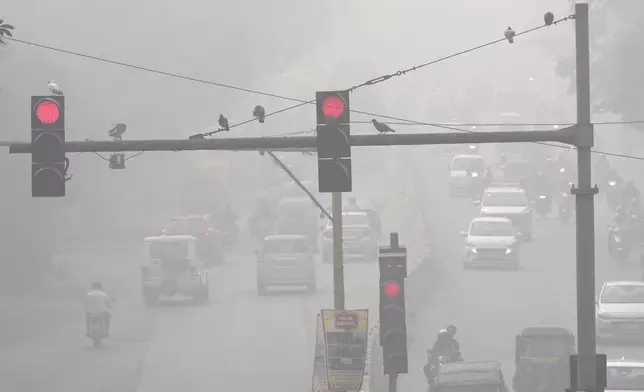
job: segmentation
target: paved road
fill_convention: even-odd
[[[413,342],[410,346],[410,374],[400,378],[403,390],[423,390],[427,387],[421,367],[426,363],[426,351],[433,343],[438,330],[452,323],[459,327],[458,337],[466,360],[496,360],[501,361],[507,380],[514,374],[514,337],[522,328],[532,325],[562,325],[576,332],[575,253],[574,223],[563,224],[555,218],[535,219],[535,240],[525,245],[521,253],[523,266],[520,271],[482,271],[462,269],[463,241],[458,235],[458,230],[465,230],[476,211],[469,199],[450,199],[445,192],[432,192],[428,205],[441,206],[440,226],[444,230],[435,233],[434,250],[444,267],[440,286],[432,297],[414,330]],[[641,273],[638,263],[617,267],[608,256],[605,238],[607,220],[609,216],[601,198],[597,198],[596,219],[597,288],[606,280],[639,278]],[[644,349],[608,347],[599,349],[611,356],[636,356],[644,358]],[[446,173],[435,173],[435,181],[427,182],[425,186],[447,182]],[[427,166],[428,158],[416,157],[418,164]]]
[[[134,242],[131,247],[96,246],[68,256],[78,279],[86,282],[101,279],[117,299],[113,317],[112,338],[105,350],[94,350],[84,335],[84,325],[80,300],[84,286],[80,285],[76,294],[73,290],[55,307],[45,300],[42,312],[32,304],[25,305],[23,321],[32,329],[20,339],[16,330],[14,344],[4,343],[0,363],[0,390],[42,391],[53,390],[158,392],[232,390],[303,390],[310,389],[317,314],[321,308],[333,307],[332,266],[318,263],[318,291],[314,294],[292,291],[261,297],[256,295],[254,246],[246,242],[231,256],[229,264],[213,268],[211,272],[211,303],[207,305],[170,304],[149,309],[142,305],[139,286],[140,244]],[[400,229],[401,239],[415,251],[420,231],[404,203],[406,187],[391,186],[410,179],[391,171],[364,173],[354,184],[358,200],[375,196],[389,204],[383,215],[384,233]],[[378,294],[376,263],[355,262],[345,265],[346,304],[347,308],[369,308],[375,317]],[[53,329],[47,327],[47,320],[61,327]],[[37,328],[40,322],[44,330],[39,339]],[[388,178],[395,182],[387,184],[381,181]]]

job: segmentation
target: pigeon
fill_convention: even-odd
[[[553,24],[554,20],[554,14],[550,12],[548,12],[544,14],[544,21],[546,26],[549,26]]]
[[[386,124],[378,122],[376,119],[372,119],[372,121],[371,121],[376,129],[380,134],[385,134],[389,132],[394,133],[395,133],[395,130],[394,130]]]
[[[505,30],[504,35],[505,37],[511,44],[514,43],[514,37],[516,34],[514,30],[510,27],[509,27]]]
[[[221,128],[226,131],[230,131],[230,128],[228,120],[223,114],[220,114],[218,121],[218,123]]]
[[[127,128],[126,124],[122,123],[118,123],[118,124],[108,131],[108,135],[116,139],[121,139],[123,134],[126,132],[126,128]]]
[[[63,93],[59,86],[53,81],[49,81],[48,83],[48,87],[50,91],[53,95],[57,95],[62,96],[63,94]]]
[[[260,105],[256,105],[253,111],[253,116],[257,118],[258,118],[259,123],[264,123],[265,121],[265,116],[266,116],[264,107]]]

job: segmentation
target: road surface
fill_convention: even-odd
[[[140,243],[134,239],[131,247],[123,246],[97,245],[66,256],[72,260],[70,268],[84,284],[100,278],[116,299],[111,336],[107,349],[95,350],[84,336],[83,312],[81,302],[84,286],[80,285],[54,305],[44,300],[41,309],[32,304],[25,304],[21,319],[31,330],[19,335],[18,322],[13,322],[15,339],[5,339],[0,360],[0,390],[40,391],[47,390],[99,392],[158,392],[231,390],[240,391],[271,390],[305,390],[311,387],[313,354],[316,326],[316,315],[320,309],[333,307],[332,266],[318,263],[318,291],[313,294],[289,290],[260,298],[256,292],[255,245],[246,241],[229,258],[229,263],[211,270],[211,302],[207,305],[168,304],[153,308],[143,307],[139,283]],[[414,187],[401,182],[412,180],[387,168],[385,172],[363,171],[354,183],[358,200],[375,197],[388,204],[383,212],[384,242],[389,231],[401,231],[401,241],[410,247],[410,259],[414,259],[421,232],[404,192]],[[376,262],[356,262],[345,265],[346,308],[369,308],[375,323],[378,294],[378,272]]]
[[[428,205],[441,205],[440,225],[444,230],[436,234],[434,251],[444,267],[440,286],[434,293],[413,330],[409,352],[410,374],[399,377],[401,390],[414,391],[426,390],[426,383],[422,368],[427,361],[426,350],[432,346],[439,330],[452,323],[459,328],[457,335],[465,360],[495,360],[501,362],[508,383],[514,373],[515,336],[522,328],[533,325],[555,325],[567,327],[576,333],[575,223],[563,224],[554,215],[543,219],[535,218],[534,241],[526,244],[521,251],[522,268],[518,271],[462,270],[461,262],[464,252],[463,239],[457,235],[460,230],[466,230],[476,211],[469,198],[450,199],[445,192],[432,192]],[[609,258],[606,246],[606,226],[610,217],[601,195],[596,198],[596,285],[598,289],[604,281],[638,279],[642,276],[639,263],[635,261],[630,265],[618,266]],[[611,357],[625,356],[644,358],[644,348],[611,347],[598,348]],[[428,187],[448,182],[445,170],[424,185]],[[416,158],[420,163],[429,161],[422,156]]]

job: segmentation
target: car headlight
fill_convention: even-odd
[[[560,171],[559,169],[560,173],[564,173],[566,171],[565,168],[560,168]]]
[[[472,175],[471,176],[474,178],[478,177],[479,175],[478,173],[474,172],[470,174]]]
[[[469,249],[471,250],[470,251],[473,253],[477,253],[477,251],[478,253],[477,248],[473,247]]]
[[[614,181],[610,181],[608,184],[611,186],[615,186],[616,184],[616,182]]]
[[[512,251],[512,249],[511,248],[507,248],[505,252],[506,255],[511,253]]]
[[[621,237],[617,236],[613,236],[613,238],[616,244],[617,243],[621,243],[622,240]]]
[[[545,195],[541,195],[540,194],[539,199],[546,199],[546,196]]]
[[[474,145],[470,145],[469,148],[472,149],[476,149],[476,146]]]

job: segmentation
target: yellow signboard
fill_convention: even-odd
[[[321,314],[317,314],[317,328],[315,349],[313,373],[313,386],[312,388],[313,392],[329,392],[328,386],[326,367],[326,363],[324,339],[324,331]]]
[[[329,387],[333,391],[359,391],[362,385],[367,347],[368,331],[368,309],[360,310],[322,310],[327,376]]]

